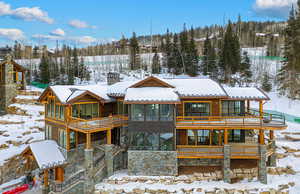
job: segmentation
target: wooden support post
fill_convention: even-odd
[[[67,126],[66,131],[66,150],[69,151],[70,149],[70,130]]]
[[[212,145],[212,140],[213,130],[210,130],[209,133],[209,144]]]
[[[271,130],[269,132],[270,137],[269,137],[271,141],[274,140],[274,132],[275,131]]]
[[[222,130],[219,130],[218,139],[218,143],[221,147],[222,143]]]
[[[16,83],[18,84],[19,77],[18,76],[18,71],[15,72],[16,78]]]
[[[59,167],[55,168],[55,175],[56,181],[62,183],[64,180],[64,169],[62,167]]]
[[[249,114],[250,110],[250,100],[247,100],[247,111]]]
[[[111,129],[107,130],[107,135],[106,133],[107,140],[107,144],[112,144],[112,140],[110,139],[112,139],[111,134]]]
[[[76,149],[78,146],[79,142],[78,139],[79,141],[78,137],[78,133],[80,132],[76,131],[75,134],[75,135]]]
[[[91,149],[91,133],[87,133],[86,136],[86,149]]]
[[[224,144],[228,144],[228,130],[226,129],[224,129]]]
[[[49,179],[48,175],[49,177],[49,172],[47,168],[45,171],[44,169],[44,187],[48,187],[49,185]]]
[[[22,89],[25,90],[25,74],[22,70]]]
[[[260,129],[262,130],[259,130],[259,144],[264,145],[265,144],[264,135],[264,130]]]
[[[260,117],[263,117],[263,101],[259,101],[259,109]]]

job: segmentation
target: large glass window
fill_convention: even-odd
[[[62,129],[59,129],[59,145],[64,148],[66,148],[66,131]]]
[[[50,125],[46,125],[45,128],[45,139],[52,139],[52,126]]]
[[[188,130],[188,145],[196,145],[196,132],[198,131],[194,130]]]
[[[190,103],[184,103],[185,115],[186,116],[210,116],[210,103],[194,102]]]
[[[140,104],[132,104],[131,107],[131,120],[134,121],[144,121],[144,105]]]
[[[210,143],[210,130],[189,130],[187,131],[188,137],[188,145],[209,145]]]
[[[244,101],[222,101],[222,115],[225,116],[243,116],[244,114],[244,108],[245,106]]]
[[[163,121],[172,121],[173,119],[173,105],[165,104],[161,104],[160,107],[160,120]]]
[[[228,138],[229,142],[232,142],[241,143],[245,142],[245,131],[243,130],[230,130],[229,132],[229,136]]]
[[[59,119],[64,120],[65,108],[64,106],[60,106],[60,114]]]
[[[90,103],[86,104],[76,104],[72,106],[72,115],[73,117],[77,117],[85,119],[90,119],[95,118],[99,116],[99,104],[97,103]]]
[[[159,117],[159,104],[147,104],[146,107],[146,121],[158,121]]]
[[[72,149],[76,147],[76,133],[74,131],[70,131],[70,148]]]
[[[208,130],[197,130],[197,145],[209,145],[210,143],[209,134],[210,136],[210,131]]]
[[[173,133],[162,133],[144,132],[142,132],[133,131],[129,133],[130,138],[129,136],[130,149],[133,150],[173,150],[173,144],[174,146],[173,139]]]

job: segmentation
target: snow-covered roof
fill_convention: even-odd
[[[224,87],[225,91],[226,91],[230,98],[235,99],[245,99],[262,100],[269,100],[269,97],[263,92],[257,88],[253,87],[242,88],[240,87]]]
[[[110,86],[109,87],[107,91],[108,91],[108,95],[119,97],[121,96],[125,96],[127,88],[141,80],[136,80],[138,81],[124,81],[116,83]]]
[[[64,164],[65,164],[66,160],[61,151],[60,151],[56,142],[52,140],[44,140],[46,141],[42,141],[33,143],[32,142],[29,146],[40,169],[44,169],[51,168],[56,166],[60,166]]]
[[[71,100],[77,97],[87,91],[91,92],[92,93],[100,98],[104,99],[106,101],[112,101],[112,97],[111,99],[107,94],[107,85],[83,85],[79,86],[71,85],[58,85],[54,86],[50,86],[51,90],[54,92],[57,97],[61,102],[62,103],[66,103]]]
[[[177,92],[180,97],[226,97],[227,95],[221,85],[214,81],[210,79],[202,79],[196,78],[198,79],[165,79],[166,82],[175,87],[175,92]]]
[[[128,88],[125,97],[125,102],[174,102],[172,103],[180,102],[180,100],[177,94],[175,93],[173,88],[155,87],[144,87],[140,88]]]

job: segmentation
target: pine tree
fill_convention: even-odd
[[[152,74],[159,74],[161,70],[160,63],[160,59],[158,54],[156,50],[152,59]]]
[[[269,92],[272,90],[272,84],[270,80],[270,78],[267,72],[265,72],[263,76],[262,84],[261,87],[264,91]]]
[[[212,79],[216,79],[217,78],[218,70],[216,63],[216,52],[214,46],[213,46],[209,37],[208,32],[206,38],[206,39],[204,43],[204,50],[203,54],[204,56],[202,62],[202,71],[204,75],[209,75]]]
[[[48,84],[50,81],[50,75],[49,66],[49,62],[48,58],[44,55],[43,54],[39,65],[40,76],[39,74],[39,80],[41,83]]]
[[[139,46],[138,41],[136,37],[136,33],[134,32],[133,31],[133,35],[131,39],[130,40],[130,69],[132,70],[136,70],[140,68],[141,66],[141,64],[139,52]]]
[[[250,86],[248,85],[250,84],[252,80],[251,77],[252,79],[252,75],[250,59],[247,52],[243,52],[242,62],[241,63],[240,72],[241,80],[242,84],[246,84],[246,86]]]
[[[74,69],[74,75],[75,77],[79,77],[80,72],[79,63],[78,55],[76,47],[73,49],[72,56],[72,66]]]
[[[186,57],[186,73],[191,76],[195,76],[198,75],[198,55],[195,43],[194,36],[194,31],[193,26],[190,31],[190,39],[188,43],[188,47]]]
[[[229,21],[224,37],[223,42],[221,46],[220,55],[219,66],[222,71],[223,71],[224,77],[223,79],[225,83],[230,83],[231,81],[231,76],[237,72],[239,71],[241,60],[240,51],[240,47],[238,37],[233,33],[233,29],[231,21]]]
[[[281,95],[287,95],[289,98],[296,99],[300,97],[300,83],[299,79],[300,71],[300,56],[295,53],[300,53],[300,6],[300,0],[298,2],[298,11],[296,15],[293,7],[288,20],[288,24],[285,30],[285,38],[284,55],[285,59],[281,68],[277,76],[278,86],[279,84],[278,90]]]
[[[171,72],[177,75],[181,74],[185,71],[183,71],[183,67],[184,59],[182,54],[180,50],[179,51],[178,35],[176,34],[174,34],[173,38],[173,42],[171,47],[172,49],[171,54],[169,60],[171,61],[169,61],[171,69]]]

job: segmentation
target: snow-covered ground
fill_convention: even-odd
[[[10,107],[16,107],[27,112],[25,115],[13,114],[7,114],[3,116],[0,116],[0,146],[3,145],[9,146],[6,148],[0,149],[0,165],[2,165],[5,160],[23,151],[26,146],[25,143],[29,143],[38,140],[44,139],[44,132],[42,131],[44,128],[44,116],[40,113],[44,112],[44,108],[42,105],[28,104],[19,104],[11,104]],[[31,96],[19,95],[16,99],[37,99],[38,96]],[[41,90],[31,87],[35,91],[39,91]]]

